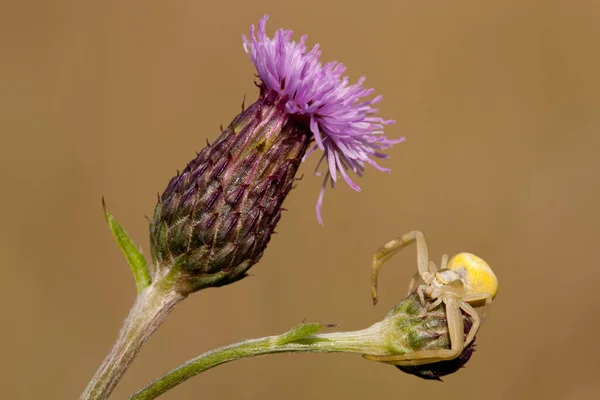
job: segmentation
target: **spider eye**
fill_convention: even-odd
[[[442,273],[438,272],[436,272],[435,275],[436,280],[441,284],[444,285],[448,284],[448,280],[446,279],[445,278]]]
[[[459,253],[450,259],[446,268],[455,271],[459,274],[465,283],[468,293],[489,293],[493,298],[496,296],[498,288],[498,281],[493,271],[485,261],[476,255],[469,253]]]

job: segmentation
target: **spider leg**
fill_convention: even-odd
[[[421,303],[424,307],[425,304],[424,291],[429,287],[426,285],[420,285],[417,289],[417,293]]]
[[[464,326],[461,312],[457,300],[450,297],[444,297],[443,300],[446,305],[446,311],[449,337],[451,349],[423,350],[402,355],[384,356],[363,355],[366,359],[397,365],[413,366],[433,363],[441,361],[454,359],[461,354],[464,348]]]
[[[419,275],[422,277],[426,284],[430,284],[433,278],[433,275],[429,268],[429,258],[427,245],[423,233],[419,231],[410,231],[389,242],[377,250],[373,255],[371,285],[371,292],[374,305],[377,303],[377,285],[379,272],[383,264],[399,251],[416,240],[417,247],[417,260]]]
[[[437,307],[442,303],[443,299],[442,297],[441,297],[436,300],[436,301],[432,303],[428,306],[427,311],[431,311]]]
[[[411,279],[407,295],[410,295],[414,289],[415,286],[417,282],[420,277],[419,272],[415,273]]]
[[[462,299],[464,302],[468,303],[472,306],[476,307],[480,305],[487,305],[491,304],[492,300],[492,298],[491,294],[486,292],[481,292],[483,293],[474,293],[465,295]],[[483,302],[485,304],[479,304]]]
[[[480,324],[480,319],[478,314],[475,309],[463,300],[459,302],[459,307],[467,313],[472,319],[472,325],[467,336],[465,340],[464,347],[471,343],[475,336],[479,328]]]
[[[444,254],[443,253],[441,262],[440,267],[440,269],[446,269],[447,267],[449,257],[448,254]]]
[[[431,259],[429,262],[429,271],[431,275],[431,277],[433,277],[438,270],[435,264]],[[429,285],[432,282],[428,282]],[[432,280],[434,279],[430,279]]]
[[[419,272],[415,273],[417,274],[414,274],[409,285],[408,294],[406,295],[410,295],[412,292],[416,283],[421,276]],[[429,270],[432,275],[433,276],[437,270],[437,268],[434,262],[430,260],[429,263]],[[421,303],[424,304],[424,299],[422,295],[422,289],[420,294],[419,295],[421,299]],[[420,286],[426,287],[429,285],[422,285]]]

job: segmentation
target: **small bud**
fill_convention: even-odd
[[[373,326],[374,336],[381,335],[380,339],[387,356],[406,355],[425,350],[450,349],[450,344],[445,307],[443,303],[432,310],[427,310],[431,304],[428,300],[422,305],[417,294],[414,292],[396,305],[383,320]],[[475,339],[470,344],[466,346],[460,355],[454,359],[413,366],[402,366],[396,365],[396,367],[404,372],[426,379],[441,380],[440,377],[453,373],[465,365],[473,353]],[[467,315],[463,313],[463,320],[466,337],[472,326],[472,322]],[[377,361],[383,361],[379,355],[367,355],[366,358]]]
[[[441,377],[454,373],[464,366],[469,360],[475,350],[475,337],[464,349],[460,355],[454,359],[427,364],[412,366],[396,366],[397,368],[406,373],[414,375],[424,379],[441,381]],[[432,329],[435,333],[429,333],[425,335],[433,339],[438,335],[437,339],[424,343],[422,347],[416,347],[420,350],[430,350],[450,347],[445,314],[445,308],[442,306],[429,312],[427,318],[430,319]],[[471,320],[463,313],[463,320],[465,335],[465,340],[472,326]]]

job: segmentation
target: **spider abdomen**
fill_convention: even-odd
[[[487,263],[483,259],[473,254],[464,252],[456,255],[448,261],[447,269],[452,270],[458,273],[465,285],[466,294],[489,293],[493,299],[496,295],[498,290],[498,280],[494,273]]]

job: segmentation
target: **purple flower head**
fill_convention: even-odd
[[[308,52],[305,44],[307,36],[302,36],[299,43],[291,40],[292,31],[280,29],[275,34],[274,38],[269,38],[266,33],[267,14],[258,23],[258,31],[253,24],[250,29],[250,40],[243,35],[243,45],[246,52],[254,63],[263,85],[268,90],[276,93],[285,100],[285,110],[290,114],[304,116],[308,121],[315,143],[303,157],[303,161],[316,150],[320,149],[323,153],[317,165],[317,171],[323,160],[327,160],[327,169],[316,207],[318,221],[322,224],[321,209],[325,187],[328,181],[334,186],[339,172],[347,183],[358,192],[361,188],[352,181],[347,172],[349,169],[361,177],[366,162],[381,171],[389,172],[388,168],[380,167],[373,158],[388,158],[382,151],[405,140],[404,137],[392,140],[387,138],[383,131],[384,125],[393,124],[395,121],[373,116],[378,110],[372,106],[382,100],[382,95],[370,99],[363,99],[373,94],[374,89],[365,89],[362,85],[365,80],[362,76],[356,84],[348,85],[348,77],[342,76],[345,71],[343,64],[336,62],[330,62],[323,65],[318,61],[321,53],[317,44]]]

